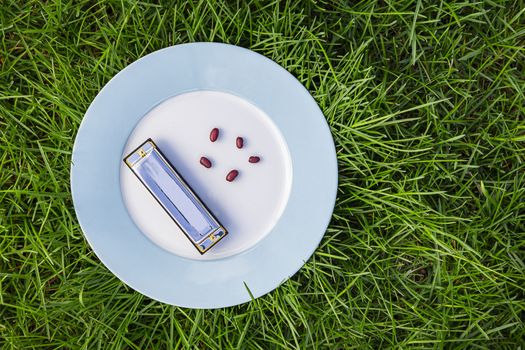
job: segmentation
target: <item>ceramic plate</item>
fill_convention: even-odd
[[[145,56],[122,70],[104,87],[91,104],[80,126],[73,149],[71,183],[74,206],[85,237],[101,261],[120,279],[134,289],[154,299],[174,305],[196,308],[215,308],[236,305],[268,293],[298,271],[315,250],[324,234],[333,210],[337,185],[337,164],[333,141],[323,114],[306,89],[290,74],[274,62],[252,51],[235,46],[213,43],[194,43],[170,47]],[[230,233],[202,256],[122,161],[127,154],[148,138],[152,138],[172,164]],[[225,181],[226,174],[233,169],[238,170],[239,176],[232,182]],[[220,128],[219,138],[213,143],[208,137],[212,128]],[[205,168],[198,162],[203,155],[212,161],[212,168]],[[236,147],[236,137],[243,137],[244,147]],[[249,163],[250,156],[260,156],[260,163]]]

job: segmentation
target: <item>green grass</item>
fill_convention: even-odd
[[[0,348],[164,349],[185,347],[201,349],[342,348],[398,348],[513,349],[525,347],[525,4],[521,1],[454,1],[364,0],[348,6],[347,1],[161,1],[162,5],[125,1],[33,1],[3,0],[0,9]],[[75,217],[69,185],[71,151],[77,128],[90,102],[109,79],[128,64],[149,53],[167,46],[194,41],[226,42],[253,49],[282,65],[304,84],[321,107],[332,130],[338,156],[340,180],[337,203],[330,226],[316,253],[296,275],[270,294],[241,306],[216,310],[192,310],[160,304],[126,287],[103,266],[86,243]]]

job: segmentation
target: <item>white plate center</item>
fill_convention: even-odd
[[[169,216],[123,162],[120,171],[121,189],[124,202],[130,215],[141,231],[159,246],[177,255],[193,259],[208,260],[230,256],[251,248],[268,234],[275,225],[285,208],[291,188],[292,170],[290,155],[285,141],[278,129],[264,112],[244,99],[228,93],[213,91],[196,91],[175,96],[161,103],[144,116],[132,132],[124,149],[123,158],[148,138],[152,138],[159,148],[210,210],[230,233],[202,256]],[[239,171],[238,177],[232,182],[227,182],[225,178],[229,171],[235,169]],[[212,143],[209,138],[210,132],[216,126],[220,131],[218,140]],[[203,155],[212,161],[212,167],[207,169],[198,162]],[[244,145],[241,150],[236,147],[236,137],[244,138]],[[259,156],[261,160],[256,164],[247,162],[250,156]]]

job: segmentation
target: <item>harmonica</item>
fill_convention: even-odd
[[[126,164],[186,236],[202,255],[206,252],[228,233],[175,169],[152,140],[148,139],[123,159]]]

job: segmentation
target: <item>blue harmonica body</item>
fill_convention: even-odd
[[[227,231],[218,221],[187,184],[165,157],[152,140],[148,139],[123,160],[131,170],[183,232],[202,255],[226,235]]]

